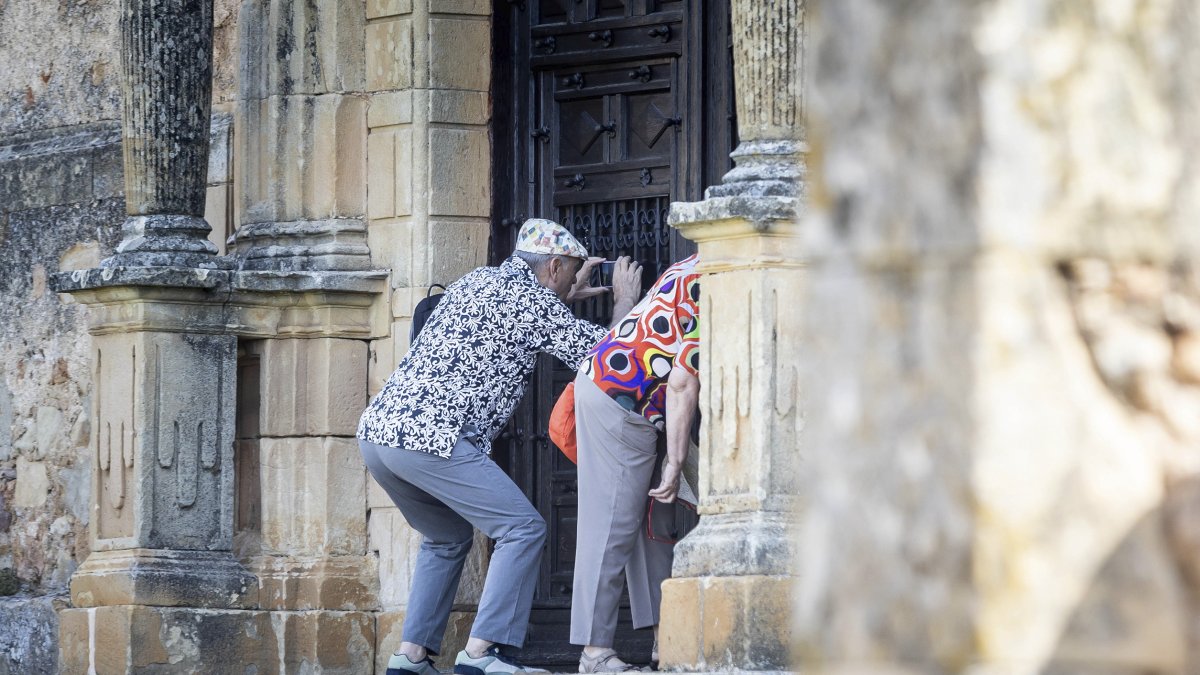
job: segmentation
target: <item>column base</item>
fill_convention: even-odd
[[[254,223],[240,227],[234,238],[242,270],[296,271],[363,271],[371,268],[370,252],[367,243],[367,229],[365,223],[358,219],[337,218],[333,219],[306,221]]]
[[[309,672],[354,675],[373,672],[375,657],[375,617],[372,613],[327,611],[281,612],[134,606],[123,605],[85,609],[69,609],[60,611],[59,672],[65,674],[150,672],[279,674]]]
[[[325,558],[300,558],[281,556],[264,556],[250,560],[248,565],[258,578],[259,588],[258,597],[259,607],[266,610],[296,610],[329,609],[347,611],[369,611],[379,609],[379,586],[376,560],[374,556],[341,556]]]
[[[128,549],[124,550],[93,552],[72,576],[70,586],[72,605],[78,608],[124,605],[219,608],[249,608],[257,604],[257,580],[227,552],[149,549]]]
[[[219,257],[217,247],[207,238],[212,228],[202,217],[186,215],[162,214],[127,216],[122,228],[124,237],[113,256],[101,262],[101,267],[171,267],[213,269],[232,269],[233,261],[227,258]]]
[[[660,669],[691,672],[716,671],[786,671],[791,669],[790,631],[794,576],[743,576],[739,577],[708,577],[674,578],[664,581],[662,589],[662,614],[660,626]]]
[[[699,526],[676,545],[672,577],[722,577],[756,575],[779,576],[792,574],[791,563],[794,559],[788,512],[780,511],[752,511],[754,512],[713,513],[702,515]]]

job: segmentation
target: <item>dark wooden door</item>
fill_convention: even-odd
[[[727,0],[505,0],[495,4],[493,106],[495,199],[491,243],[493,263],[510,254],[516,230],[526,217],[549,217],[567,226],[593,254],[611,259],[628,254],[644,264],[646,285],[671,264],[695,250],[666,224],[670,201],[701,200],[704,186],[716,183],[730,166],[734,127]],[[538,664],[568,664],[578,659],[579,648],[569,645],[569,617],[576,534],[576,468],[553,447],[546,433],[549,410],[575,372],[544,356],[514,420],[496,443],[497,457],[544,516],[551,530],[541,564],[530,634],[522,657]],[[622,608],[617,647],[624,655],[647,660],[652,640],[650,631],[632,631],[627,608]],[[607,325],[611,318],[609,301],[594,301],[575,308],[579,315]]]

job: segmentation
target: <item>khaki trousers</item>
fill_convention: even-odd
[[[662,582],[670,576],[674,547],[647,538],[645,520],[647,497],[657,462],[657,428],[641,415],[625,410],[585,375],[575,378],[576,431],[578,447],[578,509],[576,551],[571,614],[571,640],[572,644],[612,647],[622,589],[622,571],[627,582],[634,628],[658,625]]]

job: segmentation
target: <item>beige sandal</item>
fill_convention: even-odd
[[[617,657],[616,651],[610,651],[593,658],[581,653],[579,673],[596,673],[627,672],[641,670],[636,666],[626,663]]]

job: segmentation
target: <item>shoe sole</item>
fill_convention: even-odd
[[[480,668],[463,664],[455,664],[453,672],[456,675],[487,675],[486,671]]]

